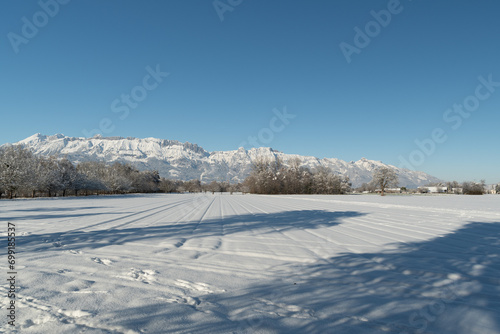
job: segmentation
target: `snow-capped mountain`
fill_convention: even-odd
[[[268,148],[261,147],[247,150],[243,148],[231,151],[220,151],[208,152],[198,145],[189,143],[183,143],[173,140],[165,140],[153,138],[137,139],[139,138],[103,137],[97,136],[90,138],[83,138],[69,137],[59,134],[49,136],[36,134],[17,143],[32,150],[35,154],[44,156],[55,155],[67,157],[71,161],[75,163],[92,160],[104,161],[108,163],[119,162],[126,162],[141,170],[149,169],[158,170],[161,176],[168,178],[184,180],[198,179],[203,182],[220,181],[240,182],[244,180],[251,170],[252,161],[261,156],[268,159],[281,158],[286,165],[292,158],[299,158],[303,165],[312,169],[320,165],[325,166],[340,174],[347,174],[355,187],[371,180],[373,171],[382,166],[387,166],[394,169],[398,174],[401,186],[414,187],[440,180],[425,173],[398,168],[378,161],[368,160],[364,158],[355,162],[347,162],[334,158],[319,159],[315,157],[287,154]]]

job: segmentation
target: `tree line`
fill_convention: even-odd
[[[159,173],[155,171],[139,171],[128,164],[116,163],[110,166],[100,162],[82,162],[76,165],[65,158],[59,159],[53,156],[48,157],[36,156],[30,151],[20,146],[9,146],[0,150],[0,194],[4,194],[9,198],[17,197],[54,196],[65,196],[69,194],[74,195],[96,193],[152,192],[157,190],[160,183]]]
[[[263,158],[257,158],[253,163],[251,173],[243,183],[243,187],[247,192],[259,194],[343,194],[349,192],[351,188],[351,183],[347,176],[337,174],[327,167],[319,166],[313,171],[306,167],[300,166],[301,162],[300,159],[296,158],[289,161],[288,166],[283,164],[282,159],[270,160]]]
[[[166,193],[183,192],[245,192],[261,194],[340,194],[350,192],[351,184],[348,177],[333,173],[331,169],[321,166],[312,171],[307,168],[300,166],[300,159],[291,160],[289,166],[285,166],[280,159],[269,161],[259,157],[254,163],[250,174],[243,183],[231,184],[227,182],[221,182],[213,181],[205,184],[197,180],[184,181],[167,179],[160,177],[158,171],[140,171],[129,164],[117,162],[109,166],[103,162],[90,161],[74,164],[66,158],[36,156],[31,151],[20,146],[8,146],[0,149],[0,197],[45,197],[74,195],[142,193],[162,192]]]
[[[158,171],[140,171],[129,164],[117,162],[111,165],[96,161],[82,162],[75,165],[66,158],[59,159],[54,156],[47,157],[35,156],[31,151],[20,146],[9,146],[0,149],[0,197],[4,196],[8,198],[19,197],[45,197],[74,195],[142,193],[164,192],[168,193],[177,192],[194,192],[209,191],[213,192],[240,191],[240,185],[232,185],[227,182],[218,182],[214,181],[208,184],[201,184],[200,180],[183,181],[160,178]]]

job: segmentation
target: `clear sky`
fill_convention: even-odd
[[[0,63],[1,113],[0,144],[18,141],[36,133],[81,137],[99,132],[106,136],[156,137],[196,143],[209,151],[236,149],[240,146],[269,146],[287,153],[354,160],[364,157],[399,166],[412,167],[446,180],[485,180],[489,183],[500,182],[500,19],[499,0],[467,1],[403,0],[399,1],[299,0],[197,0],[129,1],[67,0],[15,1],[3,2],[0,14]]]

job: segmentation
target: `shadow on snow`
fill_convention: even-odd
[[[446,333],[463,334],[476,333],[487,334],[500,333],[500,223],[472,222],[451,233],[422,242],[398,244],[398,249],[384,252],[356,254],[347,253],[311,264],[288,263],[288,272],[285,277],[263,282],[240,290],[209,294],[198,297],[200,305],[211,305],[211,312],[201,312],[196,307],[156,301],[144,306],[117,310],[109,322],[135,329],[149,327],[152,334],[159,325],[169,332],[190,333],[359,333]],[[194,238],[254,231],[260,234],[281,232],[297,229],[309,229],[338,225],[343,218],[361,216],[359,212],[333,212],[311,210],[261,214],[241,215],[219,219],[142,227],[92,231],[70,231],[65,233],[32,235],[20,237],[20,249],[31,252],[56,248],[41,244],[43,239],[58,239],[64,244],[71,245],[71,249],[96,248],[141,240],[151,242],[167,238],[183,237]]]
[[[33,234],[19,237],[20,252],[31,252],[59,250],[60,245],[65,245],[73,250],[84,249],[94,249],[114,245],[120,245],[125,243],[142,241],[154,243],[155,241],[160,242],[170,238],[185,238],[189,239],[252,232],[261,234],[278,233],[296,229],[313,229],[338,225],[342,218],[362,216],[364,214],[353,211],[346,211],[332,212],[320,210],[304,210],[300,211],[290,211],[275,213],[238,215],[226,217],[222,219],[210,219],[173,223],[161,225],[161,222],[151,226],[128,228],[124,227],[131,222],[122,224],[123,228],[119,227],[89,231],[83,229],[94,227],[117,220],[121,221],[122,217],[64,232],[40,234]],[[137,212],[129,215],[131,217],[149,210]],[[57,243],[57,247],[53,247],[51,242]]]
[[[289,265],[292,274],[236,291],[211,294],[199,297],[199,306],[194,306],[165,303],[152,303],[146,306],[115,311],[113,321],[128,328],[150,327],[152,332],[156,333],[155,328],[162,325],[168,332],[187,333],[337,333],[344,334],[402,333],[500,334],[500,223],[472,222],[455,232],[423,242],[401,244],[398,250],[377,253],[345,254],[308,265]],[[212,312],[203,312],[203,305],[211,305]]]
[[[473,222],[452,233],[425,242],[405,243],[396,251],[376,253],[346,254],[324,260],[315,264],[291,266],[293,274],[281,279],[256,285],[238,293],[206,296],[206,301],[223,305],[230,309],[238,309],[238,316],[231,319],[236,323],[233,332],[250,333],[260,331],[267,333],[414,333],[487,334],[500,333],[500,223],[487,223]],[[189,332],[210,333],[209,328],[197,323],[185,324],[175,323],[176,328]]]

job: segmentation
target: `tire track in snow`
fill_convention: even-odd
[[[318,258],[319,258],[318,254],[303,245],[305,244],[299,240],[297,240],[289,236],[271,224],[268,226],[288,240],[297,245],[304,251]],[[267,249],[272,253],[273,253],[273,258],[276,259],[281,259],[286,258],[289,260],[291,259],[282,255],[278,254],[270,248]],[[261,212],[267,215],[268,215],[272,214],[268,212],[255,206],[254,205],[247,202],[246,205],[248,205]],[[249,212],[251,211],[247,209],[246,209],[242,204],[241,206]]]
[[[354,202],[334,200],[329,200],[310,198],[305,200],[329,203],[355,204],[362,205],[366,203],[371,204],[371,207],[377,208],[383,210],[371,214],[369,221],[364,218],[352,217],[352,221],[358,221],[358,226],[362,226],[364,230],[371,229],[380,231],[382,233],[373,233],[373,235],[378,235],[385,239],[390,235],[397,235],[397,238],[389,237],[391,239],[397,243],[408,245],[408,242],[423,241],[428,240],[428,238],[416,238],[416,240],[411,240],[405,241],[400,238],[406,238],[408,234],[396,233],[394,229],[401,229],[410,232],[412,236],[420,234],[424,234],[429,237],[435,238],[441,235],[447,235],[458,227],[462,226],[462,224],[454,224],[452,228],[443,228],[439,229],[419,224],[417,225],[407,222],[401,223],[401,220],[397,220],[391,219],[394,211],[390,211],[390,215],[383,213],[389,209],[400,208],[405,208],[405,217],[407,217],[407,210],[422,211],[423,207],[417,206],[400,205],[383,203],[376,205],[379,203],[361,202]],[[440,222],[443,218],[442,214],[437,216],[435,211],[425,212],[418,215],[419,219],[427,222],[436,220],[436,216]],[[465,223],[463,216],[465,211],[470,212],[469,210],[463,210],[459,212],[453,210],[436,208],[437,210],[446,212],[448,214],[454,213],[454,216],[458,216]],[[459,251],[462,247],[459,245],[451,245],[452,252]],[[485,236],[468,232],[466,235],[473,237],[478,237]],[[283,198],[292,198],[298,200],[304,199],[303,197],[283,196]],[[467,237],[461,237],[460,240],[467,244]],[[374,225],[381,225],[387,227],[387,229],[381,229]],[[373,224],[372,221],[382,221],[384,224]],[[346,228],[354,229],[353,226],[347,225]],[[437,223],[436,226],[443,226],[443,223]],[[379,217],[381,215],[387,215],[383,218]],[[424,229],[432,233],[421,231]],[[477,213],[474,209],[472,213]],[[491,231],[496,231],[493,227]],[[500,251],[500,244],[498,248]],[[487,227],[482,228],[487,229]]]
[[[221,242],[220,238],[213,243],[210,239],[214,237],[212,230],[214,221],[217,219],[217,216],[209,218],[212,225],[210,231],[207,231],[208,235],[203,235],[205,227],[204,228],[203,223],[210,215],[211,211],[216,205],[216,201],[217,197],[213,197],[209,202],[204,209],[199,206],[197,206],[194,214],[192,220],[196,219],[196,222],[192,228],[191,232],[188,232],[189,236],[186,235],[181,244],[178,245],[177,250],[182,250],[195,251],[195,254],[191,258],[195,260],[206,254],[208,250],[213,250],[219,248]],[[193,218],[197,216],[201,216],[198,218]],[[205,195],[206,199],[210,198]]]
[[[65,233],[75,232],[94,227],[104,227],[103,225],[109,224],[133,217],[135,219],[129,222],[111,226],[111,229],[114,229],[126,226],[145,218],[149,217],[180,205],[184,203],[189,202],[189,198],[182,201],[177,203],[171,203],[163,204],[159,205],[156,203],[151,204],[152,208],[148,208],[138,212],[134,212],[123,216],[107,220],[90,225],[85,226],[80,228],[69,230]],[[153,213],[147,213],[153,210],[159,210]],[[141,214],[145,214],[145,216],[140,216]]]
[[[313,254],[316,259],[321,260],[325,259],[324,255],[319,254],[316,249],[314,250],[315,247],[309,244],[305,245],[302,239],[298,239],[285,235],[287,237],[292,240],[299,243],[303,249],[308,251]],[[297,226],[296,229],[309,234],[322,241],[324,241],[320,244],[333,243],[332,241],[326,238],[321,235],[314,233],[310,231],[312,229],[305,227],[301,227]],[[296,210],[298,206],[284,205],[280,205],[276,204],[272,206],[281,210],[287,212],[294,209]],[[334,243],[337,247],[345,250],[345,251],[350,253],[354,251],[345,246],[337,243]],[[319,206],[315,209],[325,211],[325,207]],[[263,211],[260,209],[251,204],[247,203],[257,209]],[[367,240],[363,240],[365,246],[368,242]],[[309,206],[305,209],[311,209]],[[336,233],[339,230],[335,229]],[[268,212],[262,211],[268,214]],[[333,210],[332,213],[336,213]],[[315,242],[314,245],[318,245]]]
[[[143,210],[120,217],[109,220],[102,221],[98,223],[77,228],[58,233],[52,234],[53,238],[50,240],[57,240],[53,243],[55,247],[69,246],[65,242],[64,238],[71,238],[73,233],[81,232],[86,233],[88,228],[97,227],[101,227],[96,230],[90,230],[93,232],[106,229],[106,233],[110,234],[110,232],[114,230],[119,231],[123,229],[123,227],[131,225],[138,222],[142,222],[155,216],[159,215],[180,205],[185,202],[189,202],[189,198],[178,203],[170,203],[158,205],[158,203],[154,203],[151,208]],[[119,222],[132,218],[133,219],[123,223]],[[107,224],[111,224],[114,223],[116,224],[107,227]],[[141,208],[145,206],[137,206]],[[116,223],[120,223],[117,226]],[[71,244],[69,244],[70,248]]]
[[[449,215],[473,216],[488,217],[490,220],[494,215],[498,220],[500,217],[500,213],[496,211],[482,211],[467,209],[453,209],[434,207],[428,207],[416,205],[395,204],[357,201],[346,201],[335,199],[336,200],[330,199],[308,198],[304,196],[297,197],[286,195],[281,195],[282,198],[317,202],[334,203],[350,206],[356,206],[371,207],[383,209],[400,209],[403,211],[414,211],[425,212],[429,214],[434,214],[439,218],[443,212]],[[265,197],[270,195],[261,195]]]
[[[404,282],[409,281],[414,284],[421,285],[432,284],[432,280],[438,275],[443,278],[447,277],[447,272],[438,272],[440,273],[426,271],[421,273],[417,272],[412,268],[406,266],[404,267],[400,266],[396,267],[379,262],[377,258],[371,258],[358,253],[358,252],[347,245],[336,242],[308,229],[301,229],[302,231],[313,235],[320,239],[324,240],[327,243],[334,243],[339,248],[344,249],[346,254],[351,254],[361,259],[359,260],[370,262],[377,266],[382,266],[387,272],[391,272],[395,275],[393,279],[397,280],[399,282]],[[340,232],[339,229],[335,229],[335,234],[342,233],[348,235],[352,238],[355,238],[361,241],[360,245],[372,244],[374,246],[379,246],[363,238],[354,236],[344,232]],[[334,268],[337,266],[334,260],[328,257],[323,257],[319,255],[315,257],[330,264]],[[280,206],[282,210],[287,210],[287,207]],[[432,273],[432,277],[423,277],[427,275]],[[399,240],[398,243],[408,244]],[[273,207],[280,207],[278,204]],[[360,218],[356,218],[355,219],[360,220]],[[343,271],[343,269],[338,269]]]

